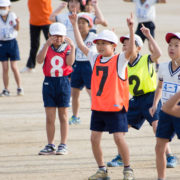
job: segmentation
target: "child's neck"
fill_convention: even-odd
[[[8,16],[8,14],[4,16],[1,16],[4,21],[6,21]]]
[[[81,36],[84,41],[88,35],[89,34],[84,32],[80,34],[82,35]]]
[[[173,60],[172,61],[172,69],[175,70],[179,67],[180,67],[180,58],[178,58]]]

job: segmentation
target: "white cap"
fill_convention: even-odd
[[[82,18],[88,21],[90,27],[91,26],[92,28],[93,24],[93,21],[91,17],[90,18],[89,13],[78,13],[78,18]]]
[[[111,42],[117,45],[118,43],[118,38],[114,32],[109,30],[102,30],[104,31],[100,32],[94,40],[93,42],[96,44],[96,41],[99,40],[104,40],[110,42]]]
[[[135,39],[137,46],[142,47],[143,46],[143,42],[140,36],[135,34]],[[128,35],[120,37],[120,42],[123,43],[125,39],[129,39],[130,37],[131,36]]]
[[[49,31],[50,35],[58,35],[65,36],[66,34],[66,28],[64,24],[57,22],[53,23],[52,23],[49,28]]]
[[[169,43],[172,37],[173,38],[174,37],[180,40],[180,33],[178,32],[174,33],[167,33],[165,38],[166,38],[167,43]]]
[[[11,5],[11,4],[10,0],[0,0],[0,7],[7,7]]]

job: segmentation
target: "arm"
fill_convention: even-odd
[[[74,32],[74,34],[76,41],[77,45],[82,52],[87,56],[89,52],[89,48],[85,46],[85,45],[82,38],[78,28],[77,19],[77,14],[75,13],[71,13],[73,14],[69,15],[69,18],[72,24]]]
[[[178,104],[180,101],[180,92],[178,92],[173,96],[162,106],[162,110],[167,113],[173,116],[179,117],[180,119],[180,106]]]
[[[159,81],[158,84],[154,97],[153,105],[152,106],[149,110],[150,113],[153,118],[153,116],[157,108],[158,102],[160,101],[162,94],[162,87],[163,81]]]
[[[166,0],[157,0],[157,3],[166,3]]]
[[[131,56],[132,58],[134,51],[135,53],[135,45],[134,30],[134,21],[132,13],[131,14],[130,18],[127,18],[127,23],[129,30],[129,35],[130,35],[128,48],[127,49],[125,52],[125,58],[129,60],[130,58]]]
[[[149,41],[149,43],[150,43],[152,47],[151,60],[156,63],[158,63],[158,59],[161,55],[162,54],[160,48],[150,33],[150,30],[147,28],[142,24],[141,30],[144,35],[145,36],[146,36]]]
[[[95,24],[100,24],[104,26],[107,26],[108,25],[105,19],[104,18],[104,17],[99,7],[98,6],[97,0],[93,0],[92,3],[95,10],[95,14],[96,18],[95,20]]]
[[[125,2],[133,2],[133,0],[122,0]]]
[[[19,31],[19,25],[20,21],[18,17],[16,20],[16,24],[14,28],[15,30]]]
[[[74,62],[75,58],[75,46],[73,42],[70,38],[66,37],[65,40],[71,47],[71,51],[69,55],[67,56],[66,61],[67,65],[72,66]]]
[[[47,53],[47,51],[49,47],[49,45],[50,47],[53,42],[54,40],[55,42],[55,37],[52,36],[50,37],[49,38],[46,42],[43,47],[37,55],[36,59],[39,64],[42,64],[43,63]]]
[[[58,8],[53,11],[49,18],[50,21],[55,22],[56,22],[56,17],[66,6],[67,8],[67,2],[62,2]]]

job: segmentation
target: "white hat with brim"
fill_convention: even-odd
[[[52,23],[49,28],[49,31],[50,35],[55,35],[66,36],[67,32],[66,34],[66,28],[64,24],[57,22],[56,23]]]
[[[143,46],[143,42],[140,36],[139,36],[135,34],[135,41],[137,45],[137,46],[142,47]],[[125,39],[129,39],[130,37],[131,36],[128,35],[120,37],[120,42],[123,43]]]
[[[174,33],[167,33],[165,38],[167,42],[168,44],[172,38],[176,38],[180,40],[180,33],[178,32]]]
[[[0,0],[0,7],[7,7],[11,5],[11,2],[8,0]]]
[[[99,40],[103,40],[113,43],[117,45],[118,43],[118,38],[114,32],[109,30],[103,30],[102,32],[98,34],[96,38],[94,39],[93,43],[97,44],[96,43],[96,41]]]

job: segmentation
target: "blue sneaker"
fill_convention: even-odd
[[[178,160],[176,156],[170,155],[172,156],[168,156],[167,159],[167,163],[166,167],[169,168],[175,168],[178,162]]]
[[[114,167],[123,166],[123,164],[122,159],[120,155],[118,155],[113,159],[111,160],[113,161],[107,162],[107,166],[110,167]]]
[[[80,118],[78,117],[72,116],[69,121],[69,125],[76,124],[80,124]]]
[[[50,144],[46,145],[44,149],[42,149],[39,153],[39,155],[55,155],[56,153],[56,148],[54,144]]]

